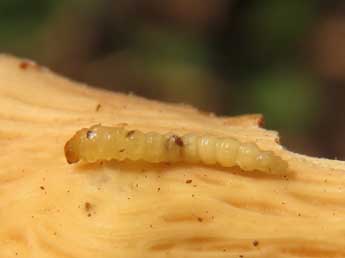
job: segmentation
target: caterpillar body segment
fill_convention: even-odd
[[[87,162],[93,162],[101,160],[110,160],[112,159],[121,161],[127,159],[135,161],[140,160],[153,163],[168,162],[172,162],[201,163],[209,165],[217,164],[226,167],[238,166],[243,170],[248,171],[257,170],[270,173],[277,172],[284,172],[288,167],[286,162],[270,151],[262,151],[253,143],[242,143],[233,138],[223,138],[205,135],[187,134],[181,137],[171,133],[165,134],[161,134],[154,132],[144,133],[137,130],[127,130],[122,127],[108,127],[97,125],[88,129],[84,128],[77,132],[65,145],[65,153],[68,163],[74,163],[83,160]]]

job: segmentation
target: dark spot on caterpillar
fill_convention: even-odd
[[[198,221],[201,222],[204,220],[200,217],[198,217]]]
[[[45,190],[44,186],[40,186],[41,191],[42,190]]]
[[[134,130],[132,130],[128,131],[128,133],[126,135],[127,138],[131,137],[135,132]]]
[[[96,112],[98,112],[101,108],[101,104],[98,104],[96,107]]]
[[[92,131],[93,130],[88,130],[86,134],[87,138],[87,139],[91,140],[92,139],[96,136],[96,132]]]
[[[252,246],[258,246],[259,244],[260,243],[256,240],[254,240],[252,244],[254,245]]]
[[[120,149],[119,152],[121,153],[125,151],[125,149]]]
[[[160,191],[160,187],[158,187],[157,190],[158,193]]]
[[[181,147],[185,146],[184,145],[184,143],[182,139],[182,138],[176,135],[173,135],[172,137],[177,145]]]
[[[187,181],[186,179],[186,184],[189,184],[193,182],[191,181],[193,180],[189,179]]]

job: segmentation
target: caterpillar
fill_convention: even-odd
[[[65,145],[64,149],[66,158],[68,163],[75,163],[81,160],[88,162],[94,162],[102,160],[109,160],[113,159],[121,161],[126,159],[134,161],[140,160],[153,163],[168,162],[172,162],[201,163],[209,165],[213,165],[217,164],[224,167],[238,166],[243,170],[248,171],[257,170],[269,173],[286,171],[288,167],[287,162],[283,160],[271,151],[264,151],[259,149],[255,143],[242,143],[234,138],[224,138],[206,135],[187,134],[183,136],[179,136],[173,133],[161,134],[154,132],[144,133],[137,130],[127,130],[123,127],[109,127],[96,125],[89,128],[85,128],[78,131]]]

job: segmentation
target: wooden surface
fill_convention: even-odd
[[[67,80],[35,64],[4,55],[0,59],[0,257],[128,258],[163,257],[183,258],[226,257],[345,257],[345,162],[312,158],[292,153],[279,146],[277,133],[259,128],[262,118],[258,115],[228,118],[202,113],[189,106],[166,104],[138,97],[98,90]],[[244,172],[236,168],[226,169],[216,166],[176,164],[153,165],[137,162],[110,162],[70,165],[66,162],[63,151],[64,144],[77,130],[98,123],[108,125],[127,124],[127,128],[149,131],[185,133],[193,132],[235,137],[244,142],[255,142],[263,149],[272,151],[288,161],[291,173],[287,175],[268,175],[257,172]]]

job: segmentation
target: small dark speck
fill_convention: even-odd
[[[189,179],[187,181],[186,179],[186,184],[189,184],[193,182],[191,181],[193,180]]]
[[[299,218],[301,215],[301,213],[298,213]]]
[[[239,258],[244,258],[244,256],[243,255],[239,255]]]
[[[259,245],[259,242],[256,240],[254,240],[252,244],[254,245],[252,246],[256,246],[255,247]]]
[[[40,186],[41,191],[42,190],[45,190],[44,186]]]
[[[98,112],[101,108],[101,104],[98,104],[96,107],[96,112]]]
[[[151,223],[150,227],[152,228],[153,227]]]
[[[21,62],[19,66],[20,66],[21,69],[26,70],[28,68],[29,64],[28,62],[24,61],[22,62]]]
[[[120,149],[119,152],[121,153],[125,151],[125,149]]]
[[[88,130],[86,134],[87,138],[87,139],[91,140],[92,139],[96,136],[96,132],[92,131],[93,130]]]
[[[204,220],[200,217],[198,217],[198,221],[201,222]]]
[[[160,191],[160,187],[158,187],[157,190],[158,193]]]
[[[175,142],[178,146],[183,147],[184,145],[184,143],[181,137],[174,135],[172,136]]]
[[[16,251],[15,255],[17,256],[18,254]]]
[[[92,206],[89,202],[85,202],[84,207],[86,211],[89,211],[90,210]]]
[[[88,217],[91,217],[91,213],[88,213]]]
[[[192,194],[192,198],[193,197],[196,195]]]
[[[134,130],[132,130],[128,131],[128,133],[126,135],[127,138],[131,137],[135,132]]]

